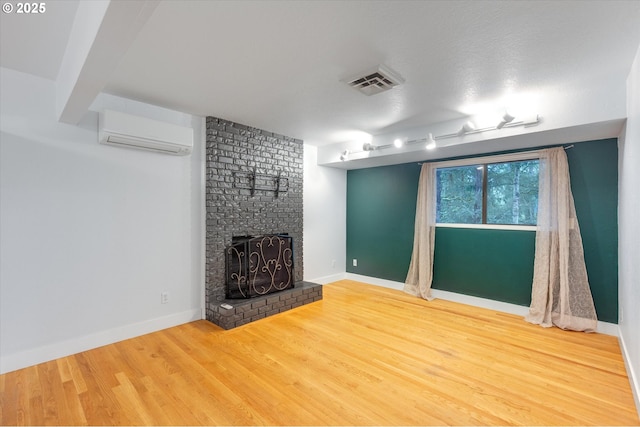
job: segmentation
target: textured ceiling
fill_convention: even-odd
[[[374,135],[456,119],[488,109],[516,108],[522,103],[534,105],[563,91],[574,92],[587,87],[605,87],[625,81],[640,40],[640,1],[169,1],[162,1],[130,47],[103,91],[197,115],[212,115],[299,138],[310,144],[323,145],[345,141],[363,131]],[[29,33],[15,25],[7,30],[2,20],[2,65],[48,78],[55,78],[60,44],[65,42],[76,2],[67,2],[64,19],[29,24]],[[366,97],[340,81],[380,64],[384,64],[399,73],[407,83],[387,92]],[[15,44],[18,36],[27,37],[36,48],[19,50]],[[49,2],[52,11],[58,2]],[[46,57],[30,58],[44,53]]]

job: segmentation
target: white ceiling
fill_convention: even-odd
[[[3,12],[0,16],[0,65],[9,68],[52,80],[56,79],[60,68],[78,6],[78,1],[66,1],[61,0],[46,3],[45,13],[39,14],[18,14],[14,7],[12,13]],[[11,4],[14,2],[5,2]]]
[[[484,108],[509,108],[523,98],[530,102],[558,95],[558,91],[619,85],[625,80],[640,42],[640,1],[224,1],[183,1],[162,1],[127,50],[104,88],[104,92],[202,116],[211,115],[287,135],[320,146],[349,140],[359,130],[375,135],[457,119],[480,112]],[[46,13],[39,16],[1,15],[0,65],[50,79],[57,77],[78,1],[48,1]],[[390,91],[366,97],[340,81],[380,64],[384,64],[402,75],[407,83]]]

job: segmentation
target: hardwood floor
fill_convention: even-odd
[[[546,329],[526,323],[520,317],[440,300],[428,302],[397,291],[343,280],[324,287],[324,300],[228,331],[202,320],[56,360],[0,376],[0,424],[5,425],[466,425],[639,425],[638,418],[616,337]]]

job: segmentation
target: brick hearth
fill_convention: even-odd
[[[318,301],[322,299],[322,285],[305,281],[294,284],[294,287],[283,291],[249,299],[226,299],[209,306],[212,313],[211,321],[224,329],[230,329],[313,302]],[[227,304],[232,305],[232,309],[225,309],[220,305]]]

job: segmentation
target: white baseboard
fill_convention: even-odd
[[[73,339],[63,341],[29,350],[0,357],[0,374],[2,374],[74,354],[135,337],[193,321],[201,319],[201,312],[200,308],[189,310],[112,329]]]
[[[639,373],[635,371],[633,365],[629,361],[631,360],[628,348],[625,342],[624,336],[621,332],[618,337],[626,369],[630,383],[635,402],[636,408],[640,419],[640,377],[638,377]]]
[[[432,289],[432,295],[436,298],[493,310],[521,316],[528,314],[528,307],[504,302],[456,293],[437,289]],[[400,290],[404,289],[404,283],[349,273],[346,273],[345,278],[351,280],[357,281],[393,289]],[[598,321],[597,329],[599,333],[615,336],[619,336],[619,329],[617,324]]]
[[[346,273],[338,273],[336,274],[330,275],[317,278],[313,279],[303,279],[306,281],[324,285],[333,282],[345,279],[346,277]]]
[[[388,288],[398,290],[403,290],[404,286],[404,283],[383,279],[350,273],[346,273],[344,279],[356,281]]]
[[[620,333],[619,326],[616,324],[610,323],[608,322],[598,321],[597,326],[597,332],[599,333],[618,337]]]

